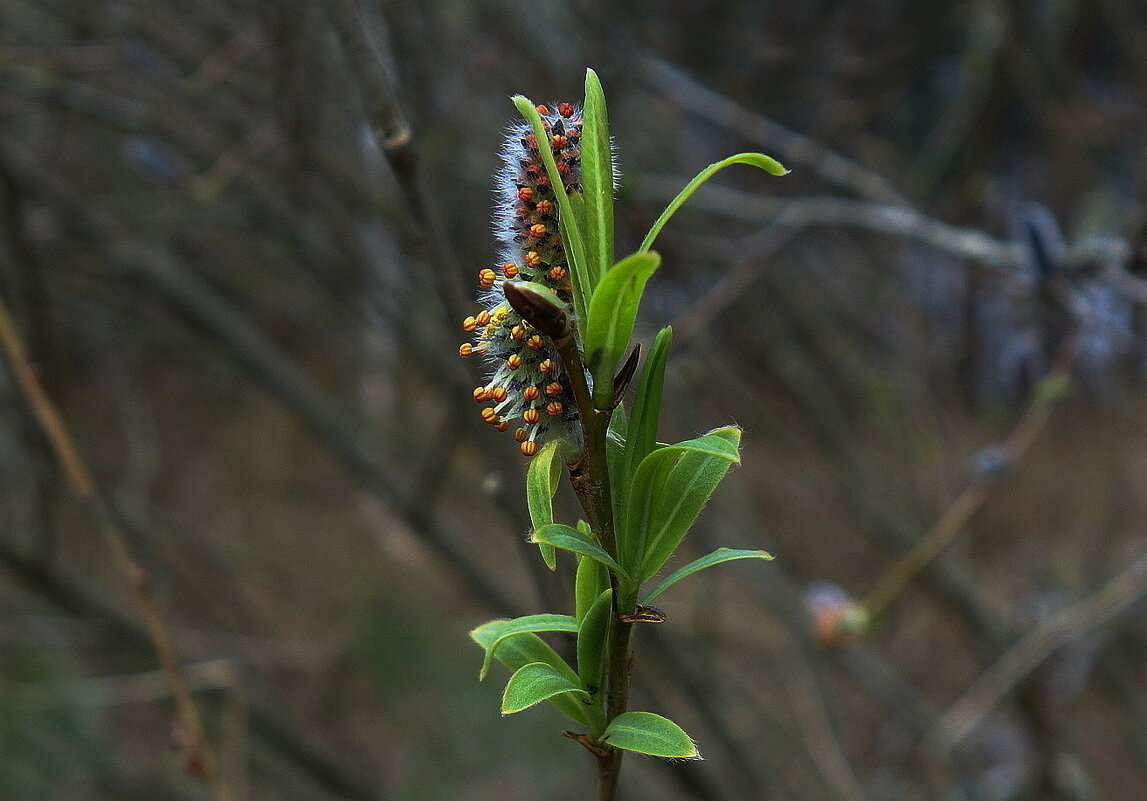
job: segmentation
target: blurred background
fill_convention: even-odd
[[[1147,487],[1146,330],[1147,8],[1135,0],[801,2],[290,0],[11,0],[0,4],[0,290],[40,387],[55,403],[96,488],[87,500],[61,467],[7,356],[0,371],[0,798],[206,800],[210,794],[117,547],[125,544],[147,576],[230,798],[295,800],[588,799],[592,758],[557,733],[566,723],[551,708],[500,718],[501,673],[478,684],[481,655],[466,633],[490,617],[568,610],[569,563],[555,582],[525,540],[524,464],[512,439],[483,425],[470,395],[480,368],[455,356],[480,269],[494,264],[491,181],[514,92],[542,101],[578,100],[587,64],[602,75],[620,162],[618,251],[632,250],[665,203],[702,167],[737,150],[764,150],[793,171],[782,179],[743,167],[724,171],[683,210],[658,241],[665,262],[641,309],[639,338],[674,323],[662,437],[678,439],[733,421],[745,427],[743,465],[727,478],[679,559],[723,545],[770,549],[775,562],[733,564],[699,575],[661,598],[670,624],[638,631],[634,707],[670,715],[698,740],[706,761],[678,765],[631,757],[621,780],[629,800],[1140,799],[1147,797]],[[842,627],[866,609],[873,621],[863,633]]]

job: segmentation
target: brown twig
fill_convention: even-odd
[[[689,110],[740,135],[764,148],[772,150],[790,168],[801,165],[813,170],[828,182],[876,202],[908,205],[907,198],[878,173],[774,121],[745,109],[729,98],[700,84],[677,68],[662,60],[650,57],[638,62],[638,72],[642,79]]]
[[[875,620],[917,575],[928,564],[953,541],[989,497],[998,477],[998,471],[982,470],[972,480],[916,545],[891,568],[862,603],[870,620]],[[1013,465],[1021,459],[1047,423],[1056,404],[1064,393],[1075,354],[1074,336],[1069,336],[1060,351],[1051,371],[1039,386],[1020,420],[994,456],[1003,468]]]
[[[964,693],[936,722],[928,736],[930,743],[947,751],[969,734],[991,710],[1059,647],[1070,640],[1098,627],[1120,614],[1147,593],[1147,556],[1142,556],[1083,601],[1061,612],[1029,633],[1004,654],[967,689]]]
[[[157,602],[148,572],[135,558],[125,538],[101,500],[92,476],[85,465],[62,417],[37,380],[6,304],[0,299],[0,344],[17,385],[57,460],[65,481],[95,519],[135,597],[145,621],[148,635],[170,687],[182,725],[186,728],[187,742],[185,752],[186,764],[201,772],[217,801],[232,801],[233,795],[218,771],[216,756],[206,733],[198,708],[192,699],[189,684],[177,658],[169,629]]]

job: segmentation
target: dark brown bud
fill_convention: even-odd
[[[567,336],[570,331],[570,324],[565,305],[553,291],[541,285],[530,282],[505,281],[502,286],[506,298],[511,307],[528,323],[538,330],[556,340]]]
[[[634,375],[639,362],[640,354],[640,344],[635,344],[628,357],[621,367],[615,375],[613,384],[614,390],[614,395],[612,406],[616,407],[620,402]]]

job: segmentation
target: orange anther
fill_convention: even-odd
[[[541,258],[537,252],[534,251],[530,251],[526,253],[524,260],[527,266],[532,268],[536,268],[540,266],[542,262]]]
[[[512,370],[516,370],[520,368],[522,364],[522,358],[517,354],[511,354],[506,360],[507,367]]]
[[[491,316],[489,312],[483,309],[476,317],[475,319],[478,326],[487,326],[491,320]]]
[[[539,397],[539,391],[537,386],[532,385],[525,387],[522,391],[522,397],[528,401],[533,401]]]
[[[496,386],[488,394],[490,398],[496,402],[504,401],[507,396],[507,391],[505,387],[501,386]]]
[[[558,397],[563,393],[564,389],[560,382],[552,382],[545,387],[545,394],[550,397]]]
[[[529,348],[536,351],[540,351],[544,346],[544,340],[540,336],[535,334],[528,339],[526,343]]]
[[[478,275],[479,285],[483,288],[491,288],[496,280],[497,277],[495,273],[492,269],[487,268],[480,271]]]
[[[481,387],[477,387],[473,393],[473,399],[477,402],[481,403],[489,399],[489,396],[485,388]]]
[[[548,271],[547,275],[552,281],[557,282],[561,281],[566,277],[566,273],[565,269],[559,266],[554,267]]]
[[[544,359],[538,366],[539,371],[543,373],[548,374],[554,371],[556,366],[551,359]]]
[[[535,190],[531,187],[525,186],[518,189],[518,198],[523,201],[529,201],[535,196]]]
[[[561,415],[564,409],[563,404],[554,400],[546,406],[547,413],[554,417]]]
[[[535,408],[530,408],[523,413],[522,418],[524,422],[530,425],[536,424],[540,419],[540,412]]]
[[[540,239],[546,236],[548,232],[546,226],[541,223],[536,223],[538,224],[531,225],[528,231],[531,237]]]
[[[529,457],[533,456],[537,453],[538,447],[535,441],[525,441],[520,444],[520,450],[523,455]]]
[[[502,272],[505,277],[511,279],[516,277],[519,273],[519,269],[515,262],[507,262],[502,265]]]
[[[528,431],[524,428],[519,428],[515,430],[514,435],[515,440],[520,443],[526,441],[528,437]]]
[[[568,103],[561,103],[558,107],[558,113],[563,117],[568,118],[572,116],[575,110],[572,104]]]
[[[462,330],[469,332],[473,332],[480,324],[478,320],[473,316],[467,316],[462,323]]]

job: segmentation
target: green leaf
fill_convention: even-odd
[[[676,548],[730,466],[739,461],[740,428],[727,426],[697,438],[655,450],[646,457],[637,468],[627,505],[624,530],[618,545],[620,561],[639,584],[658,571]]]
[[[578,555],[578,565],[575,577],[575,617],[580,625],[588,611],[600,594],[609,584],[605,566],[596,560],[589,557]]]
[[[608,408],[613,398],[613,377],[619,363],[629,345],[638,309],[647,281],[660,264],[660,256],[655,253],[637,253],[624,258],[607,271],[593,294],[583,332],[583,343],[587,357],[587,365],[594,379],[593,402],[600,409]]]
[[[605,589],[597,598],[582,622],[577,639],[577,670],[583,688],[592,695],[596,694],[602,684],[607,639],[613,610],[612,589]]]
[[[569,441],[559,438],[547,442],[532,459],[527,472],[526,485],[527,501],[532,525],[535,529],[553,522],[552,500],[559,484],[562,470],[568,461],[578,451]],[[552,545],[538,544],[545,563],[552,570],[556,570],[556,554]]]
[[[753,550],[731,549],[723,547],[680,568],[662,581],[642,599],[641,604],[645,605],[651,602],[674,584],[688,576],[710,567],[730,561],[745,559],[757,559],[772,560],[773,556],[764,550]]]
[[[510,620],[493,621],[471,632],[471,637],[485,648],[486,652],[479,676],[480,680],[485,678],[494,659],[498,657],[501,662],[500,646],[508,639],[515,635],[545,631],[576,632],[578,628],[577,622],[572,616],[555,614],[540,614],[521,617]],[[492,637],[487,635],[486,627],[493,627],[498,624],[497,628],[488,629],[494,632]],[[480,630],[488,645],[476,636]],[[532,661],[550,661],[544,659]],[[558,661],[565,664],[559,657]]]
[[[788,172],[778,161],[759,153],[741,153],[712,164],[700,172],[671,202],[654,223],[639,247],[638,252],[648,251],[662,229],[673,215],[696,191],[699,187],[720,170],[735,164],[745,164],[758,167],[775,176],[781,176]]]
[[[591,558],[615,571],[622,580],[629,581],[629,575],[605,550],[597,541],[574,528],[557,523],[543,526],[535,530],[530,538],[532,542],[543,543]]]
[[[516,95],[511,99],[515,106],[530,125],[539,144],[539,151],[558,204],[559,229],[566,257],[570,267],[575,312],[579,321],[584,320],[596,284],[588,268],[584,242],[577,213],[566,191],[562,176],[558,171],[549,142],[549,137],[534,103],[524,96]]]
[[[679,726],[668,719],[653,713],[632,711],[620,714],[611,721],[599,740],[613,747],[657,757],[684,759],[696,759],[700,757],[694,742]]]
[[[604,93],[597,75],[592,69],[587,69],[585,84],[585,95],[581,141],[581,177],[584,194],[584,231],[588,266],[596,286],[614,260],[614,229],[613,208],[614,176],[612,150]]]
[[[514,621],[508,620],[493,620],[469,632],[471,638],[482,647],[493,652],[494,658],[512,671],[516,671],[526,664],[543,661],[572,682],[579,681],[576,673],[551,647],[534,633],[519,633],[499,639],[506,627]],[[588,725],[592,725],[585,705],[571,696],[559,695],[549,700],[565,714]],[[492,648],[498,640],[496,649]]]
[[[548,664],[540,661],[521,666],[510,678],[504,689],[501,710],[503,715],[516,713],[544,701],[566,693],[589,700],[588,694],[578,685],[556,671]]]
[[[635,392],[633,411],[620,475],[612,476],[614,493],[623,497],[628,493],[638,467],[644,459],[655,448],[665,370],[672,339],[672,327],[666,327],[661,330],[654,339]],[[615,515],[618,529],[624,528],[625,506],[618,505]]]

